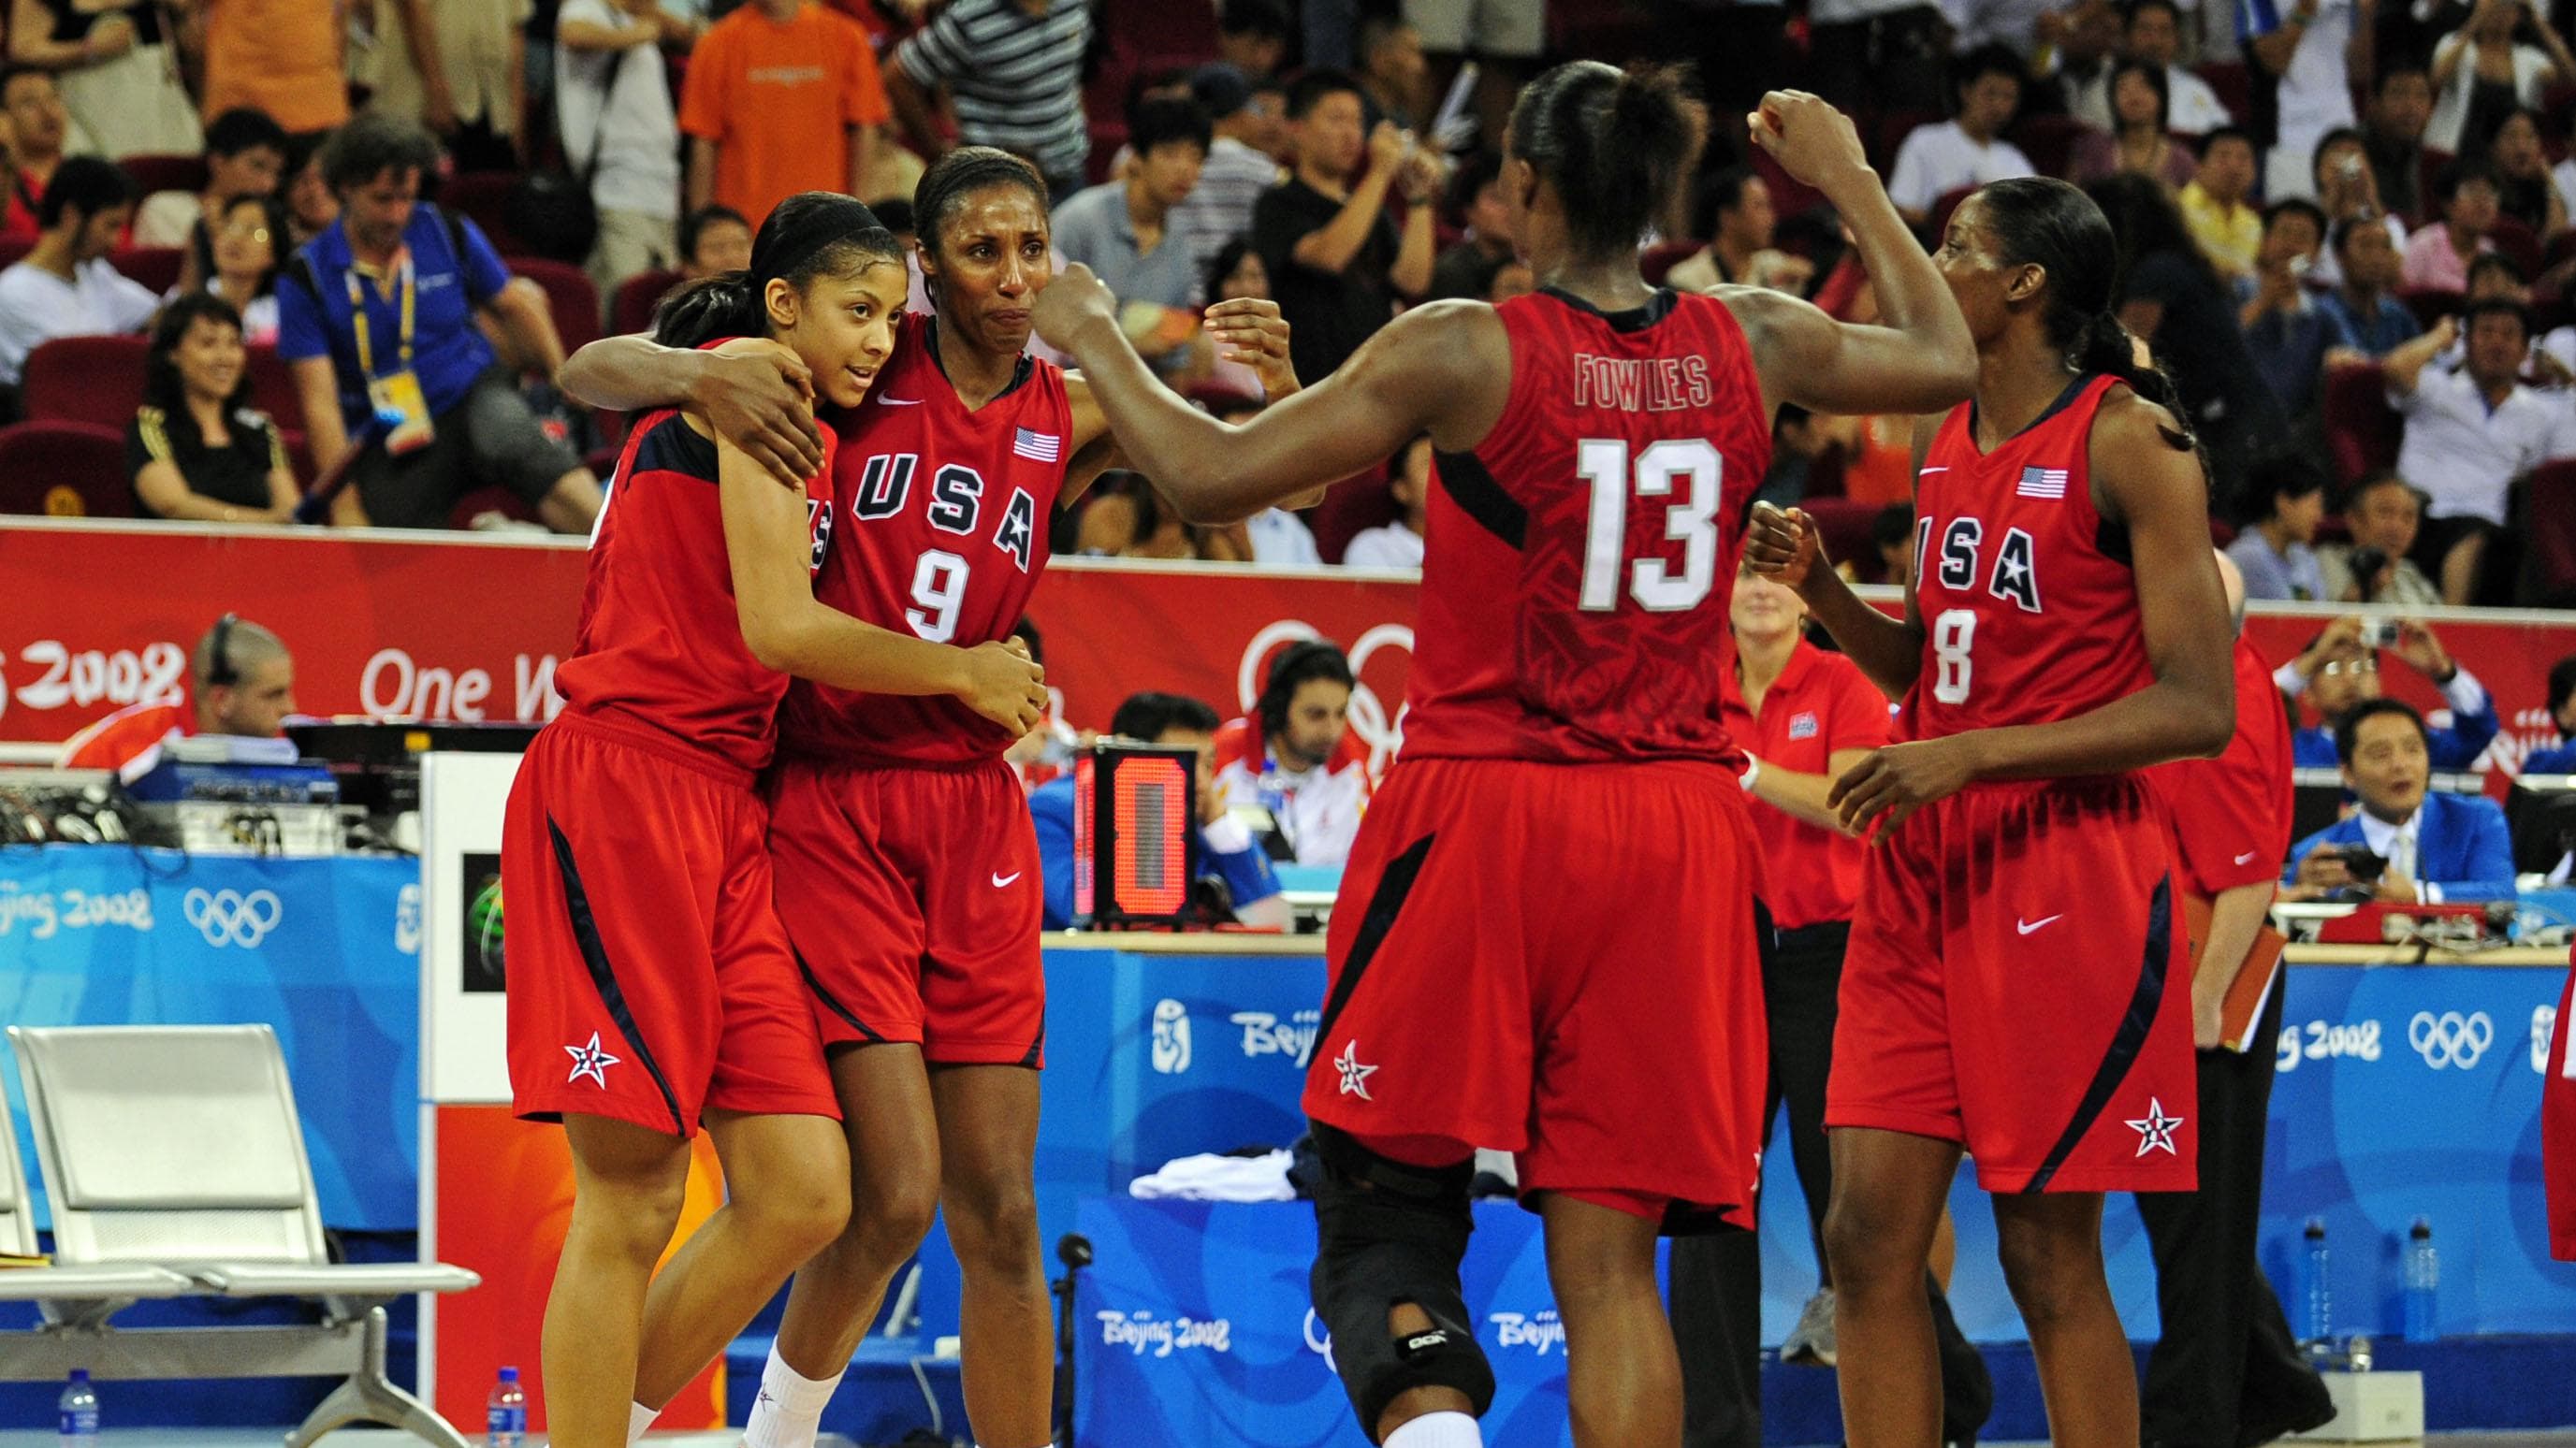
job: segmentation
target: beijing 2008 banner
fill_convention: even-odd
[[[466,721],[541,721],[559,707],[551,674],[573,646],[586,557],[580,541],[479,535],[274,529],[223,530],[180,524],[4,519],[0,533],[0,740],[55,742],[134,701],[175,701],[184,685],[187,648],[226,610],[276,628],[297,656],[298,705],[311,714]],[[1363,687],[1353,701],[1353,726],[1381,769],[1394,753],[1411,659],[1417,585],[1385,574],[1078,559],[1057,561],[1030,608],[1068,723],[1100,728],[1126,693],[1150,689],[1197,695],[1229,714],[1249,705],[1269,654],[1300,637],[1329,637],[1351,651]],[[2436,629],[2451,652],[2489,683],[2506,717],[2493,762],[2508,772],[2528,748],[2556,739],[2544,709],[2549,665],[2576,651],[2576,614],[2480,612],[2436,615]],[[2294,655],[2334,610],[2286,607],[2259,611],[2248,625],[2259,648],[2275,664]],[[2435,694],[2407,670],[2385,673],[2391,693],[2434,708]]]

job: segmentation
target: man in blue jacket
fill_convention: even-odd
[[[2337,724],[2356,704],[2381,697],[2380,652],[2364,644],[2364,618],[2352,614],[2329,625],[2300,656],[2276,671],[2275,678],[2286,694],[2305,694],[2321,722],[2296,732],[2293,737],[2293,765],[2300,768],[2329,768],[2338,765]],[[2458,772],[2472,768],[2502,728],[2497,706],[2481,682],[2453,659],[2428,627],[2414,620],[2404,620],[2391,653],[2435,685],[2452,711],[2453,723],[2429,730],[2431,769]]]
[[[2360,802],[2353,815],[2298,843],[2291,852],[2294,864],[2284,871],[2285,899],[2310,901],[2358,884],[2349,867],[2347,851],[2366,850],[2386,862],[2371,891],[2375,901],[2400,904],[2458,902],[2512,897],[2516,890],[2509,834],[2502,808],[2482,796],[2427,792],[2430,733],[2417,711],[2399,700],[2369,699],[2348,710],[2337,724],[2336,741],[2345,780]]]
[[[2576,774],[2576,654],[2557,661],[2548,675],[2548,706],[2551,720],[2561,735],[2558,745],[2532,751],[2520,764],[2521,774]]]
[[[1247,826],[1228,815],[1213,780],[1215,736],[1220,720],[1214,709],[1202,700],[1145,691],[1128,697],[1112,717],[1110,733],[1125,740],[1196,751],[1199,826],[1190,864],[1193,878],[1215,874],[1228,885],[1237,919],[1244,924],[1285,928],[1290,916],[1273,866]],[[1075,780],[1069,773],[1032,792],[1029,799],[1039,846],[1044,885],[1043,924],[1048,931],[1066,929],[1073,915]]]

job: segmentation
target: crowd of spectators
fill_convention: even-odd
[[[2533,472],[2576,451],[2576,328],[2568,328],[2576,62],[2543,0],[2252,0],[2234,12],[2164,0],[1805,0],[1804,5],[1648,6],[1613,0],[1093,0],[12,0],[1,45],[0,384],[56,337],[135,336],[127,392],[160,415],[131,481],[145,512],[270,517],[267,474],[192,475],[229,450],[169,385],[170,359],[227,316],[248,357],[224,416],[258,417],[299,490],[348,472],[333,519],[434,527],[482,509],[563,529],[583,526],[623,420],[581,416],[548,385],[567,343],[639,321],[669,284],[736,264],[774,202],[804,188],[854,193],[901,225],[924,160],[955,143],[995,144],[1031,158],[1050,182],[1056,258],[1090,264],[1119,296],[1130,334],[1171,382],[1213,409],[1258,406],[1258,381],[1204,341],[1198,308],[1229,295],[1277,300],[1301,378],[1322,378],[1404,306],[1450,297],[1503,301],[1536,285],[1505,237],[1498,121],[1513,84],[1558,52],[1695,57],[1717,113],[1781,84],[1805,84],[1852,110],[1899,206],[1937,247],[1959,196],[1995,178],[2044,172],[2087,186],[2115,221],[2125,274],[2122,318],[2172,374],[2211,465],[2214,532],[2234,542],[2255,597],[2463,603],[2560,600],[2576,581],[2537,576],[2522,556]],[[1648,249],[1648,273],[1677,288],[1769,286],[1863,317],[1873,300],[1829,213],[1717,124],[1690,194]],[[1400,567],[1419,557],[1426,465],[1414,447],[1312,511],[1223,530],[1190,527],[1134,474],[1105,481],[1063,545],[1152,556]],[[1902,505],[1909,418],[1783,418],[1769,497]],[[202,295],[185,328],[154,327],[156,312]]]

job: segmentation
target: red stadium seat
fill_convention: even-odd
[[[2247,65],[2242,62],[2213,62],[2196,67],[2197,73],[2211,88],[2220,102],[2239,124],[2246,122],[2252,116],[2252,79]]]
[[[2208,520],[2213,546],[2223,549],[2233,542],[2238,533],[2236,528],[2214,513]]]
[[[110,254],[109,261],[115,270],[158,294],[166,295],[177,287],[185,253],[180,247],[135,247],[118,249]]]
[[[2442,172],[2454,159],[2453,153],[2427,147],[2422,150],[2419,157],[2418,182],[2419,207],[2417,211],[2402,218],[2410,230],[2419,228],[2429,220],[2439,220],[2437,185]],[[2368,114],[2366,108],[2358,114]]]
[[[0,268],[4,268],[21,260],[31,251],[34,244],[33,239],[13,239],[0,239]]]
[[[1640,272],[1649,286],[1661,287],[1673,267],[1701,249],[1705,244],[1697,240],[1662,241],[1644,251],[1640,258]]]
[[[300,398],[289,365],[279,356],[274,344],[256,344],[247,348],[247,369],[251,382],[251,405],[268,414],[282,427],[299,428],[304,425]]]
[[[124,471],[125,445],[122,431],[80,422],[43,421],[0,428],[0,514],[106,517],[134,517],[130,485]]]
[[[1783,219],[1825,209],[1826,204],[1822,193],[1790,176],[1766,150],[1756,146],[1751,148],[1750,164],[1769,186],[1776,216]]]
[[[450,176],[439,183],[435,201],[443,208],[472,220],[483,232],[497,252],[507,257],[529,251],[507,224],[509,195],[520,178],[512,173],[468,172]]]
[[[1326,564],[1339,564],[1351,539],[1364,530],[1397,521],[1400,511],[1393,497],[1386,470],[1376,468],[1332,485],[1321,502],[1306,516],[1321,557]]]
[[[2523,504],[2526,528],[2519,602],[2527,606],[2559,608],[2576,607],[2576,460],[2562,459],[2543,464],[2526,480]]]
[[[141,195],[147,196],[164,191],[204,192],[210,180],[208,163],[202,154],[142,154],[125,157],[119,163],[135,181]]]
[[[609,324],[612,334],[623,335],[650,331],[653,307],[669,291],[684,279],[681,272],[670,270],[658,270],[640,274],[621,283],[613,294]]]
[[[2524,222],[2514,217],[2499,216],[2487,234],[2496,251],[2513,260],[2527,281],[2536,278],[2542,269],[2544,254],[2536,233]]]
[[[1950,217],[1959,205],[1978,188],[1974,186],[1964,186],[1945,193],[1937,198],[1932,209],[1928,230],[1928,234],[1936,246],[1945,233]]]
[[[2465,299],[2463,293],[2443,289],[2421,288],[2402,291],[2399,298],[2414,313],[2423,329],[2431,330],[2443,317],[2456,315],[2464,305]]]
[[[2074,146],[2091,128],[2078,118],[2062,114],[2037,114],[2023,117],[2012,129],[2009,138],[2030,160],[2038,174],[2049,177],[2066,176]]]
[[[2376,362],[2355,362],[2337,365],[2326,373],[2321,408],[2329,447],[2338,477],[2347,487],[2370,470],[2394,466],[2402,436],[2402,419],[2387,405],[2382,370]]]
[[[89,422],[121,433],[143,401],[148,343],[139,337],[105,336],[59,338],[41,344],[30,353],[24,367],[22,393],[25,416],[32,421]]]
[[[594,286],[582,268],[568,263],[526,256],[507,256],[504,261],[514,275],[534,281],[546,294],[552,316],[567,354],[601,336],[601,306]]]
[[[2570,229],[2559,233],[2550,239],[2544,250],[2543,270],[2552,269],[2576,257],[2576,229]]]
[[[1931,111],[1892,111],[1881,114],[1873,131],[1863,131],[1863,139],[1869,146],[1868,155],[1884,176],[1893,174],[1895,158],[1905,138],[1920,126],[1939,123],[1948,118],[1943,113]]]

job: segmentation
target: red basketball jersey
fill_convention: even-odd
[[[2107,523],[2093,504],[2087,459],[2093,416],[2117,379],[2099,376],[2081,382],[2037,421],[1986,455],[1979,452],[1972,434],[1973,403],[1962,404],[1945,419],[1925,458],[1917,486],[1917,599],[1927,632],[1922,670],[1906,701],[1903,737],[1932,738],[1981,728],[2045,723],[2076,716],[2136,691],[2152,682],[2124,529]]]
[[[775,750],[778,710],[789,676],[758,664],[742,636],[722,520],[715,443],[692,429],[678,411],[646,414],[631,429],[592,535],[576,649],[553,676],[569,713],[642,726],[750,772],[764,768]],[[832,438],[826,434],[826,465],[806,484],[814,570],[828,557],[834,528]]]
[[[2292,746],[2289,725],[2272,671],[2248,639],[2239,637],[2233,649],[2237,731],[2217,758],[2178,760],[2157,766],[2148,773],[2164,796],[2173,815],[2184,883],[2195,894],[2211,897],[2227,889],[2276,879],[2293,839]]]
[[[906,318],[892,355],[862,405],[839,418],[838,489],[845,515],[840,537],[817,582],[818,599],[863,621],[962,647],[1009,637],[1048,558],[1049,523],[1066,475],[1073,422],[1062,371],[1048,362],[1024,357],[1012,387],[978,411],[967,409],[937,362],[933,326],[927,318]],[[1013,736],[949,696],[908,697],[855,693],[798,679],[790,690],[780,729],[789,751],[826,760],[953,764],[1000,756]]]
[[[1503,417],[1476,450],[1437,456],[1403,754],[1409,757],[1505,757],[1560,762],[1732,758],[1720,703],[1733,656],[1728,614],[1744,519],[1770,459],[1770,431],[1751,354],[1733,315],[1718,300],[1661,290],[1639,310],[1606,315],[1559,291],[1514,298],[1496,309],[1509,337],[1513,377]]]

